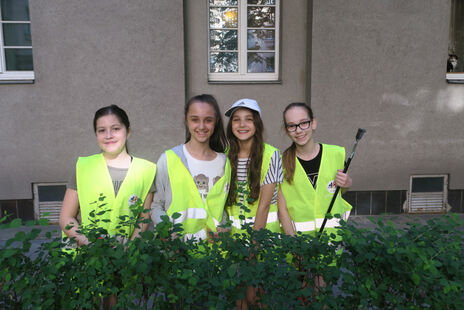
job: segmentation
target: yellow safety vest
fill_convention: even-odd
[[[174,213],[179,213],[180,217],[173,220],[174,224],[182,223],[185,240],[194,237],[197,239],[205,239],[207,236],[207,228],[214,232],[217,231],[216,227],[221,222],[223,215],[225,202],[229,191],[230,173],[230,163],[227,158],[224,169],[224,174],[213,186],[208,193],[204,202],[193,178],[187,168],[179,157],[172,149],[165,152],[166,156],[168,174],[172,191],[172,201],[166,212],[171,218]]]
[[[115,196],[112,180],[105,160],[102,153],[86,157],[79,157],[76,166],[76,177],[77,187],[82,223],[83,226],[89,225],[91,220],[99,220],[97,225],[107,230],[110,235],[119,234],[130,237],[134,230],[134,226],[127,227],[123,227],[124,233],[119,227],[122,217],[126,218],[133,216],[130,207],[140,200],[142,205],[153,183],[156,172],[156,165],[149,161],[134,157],[133,158],[124,180],[116,196]],[[99,215],[99,211],[109,209],[110,211]],[[107,204],[102,207],[97,207],[103,203]],[[93,210],[94,217],[89,216]],[[100,201],[101,196],[105,198]],[[110,220],[107,222],[102,220]]]
[[[345,153],[345,149],[339,146],[323,144],[322,155],[317,182],[316,190],[308,179],[306,173],[296,157],[295,160],[295,171],[293,181],[291,185],[285,180],[281,185],[281,189],[286,200],[287,209],[297,231],[307,234],[311,234],[315,235],[316,230],[319,231],[336,188],[335,181],[337,170],[344,168]],[[342,198],[340,190],[331,212],[332,215],[338,214],[347,219],[352,206]],[[335,217],[327,221],[324,230],[328,233],[334,231],[336,227],[340,226],[339,219]]]
[[[231,234],[247,232],[242,227],[243,224],[254,224],[256,215],[260,200],[259,198],[251,204],[246,201],[248,197],[244,194],[243,201],[243,205],[250,210],[247,212],[239,206],[240,200],[237,194],[237,199],[236,204],[230,206],[226,206],[227,211],[232,222]],[[263,183],[269,169],[271,158],[275,151],[279,151],[274,147],[265,143],[264,148],[261,170],[260,182]],[[280,223],[278,217],[278,209],[276,204],[271,204],[269,210],[267,220],[266,229],[275,232],[280,232]],[[240,215],[245,215],[245,220],[240,220]],[[249,191],[249,187],[247,183],[246,190]]]

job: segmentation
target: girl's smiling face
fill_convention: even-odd
[[[126,147],[126,142],[129,137],[130,132],[115,114],[109,114],[99,117],[96,122],[96,135],[98,144],[104,153],[111,155],[119,155]]]
[[[306,109],[302,107],[293,107],[286,111],[285,116],[286,133],[292,140],[296,145],[300,146],[304,146],[313,139],[312,133],[317,127],[317,120],[313,119],[311,120]],[[294,131],[290,131],[288,128],[292,125],[298,125]]]
[[[254,118],[253,114],[251,110],[246,108],[237,108],[233,113],[230,120],[231,124],[232,132],[237,139],[242,142],[246,142],[253,138],[255,134],[256,130],[254,123]]]
[[[206,102],[196,101],[190,105],[187,113],[185,121],[191,136],[191,140],[201,143],[209,143],[209,138],[213,135],[216,122],[216,114],[213,106]]]

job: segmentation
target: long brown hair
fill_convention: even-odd
[[[186,124],[187,115],[190,107],[193,103],[198,102],[203,102],[208,104],[212,106],[215,112],[216,121],[213,133],[209,141],[209,146],[213,151],[223,153],[227,146],[227,140],[225,135],[223,123],[221,113],[218,104],[216,100],[212,95],[207,94],[203,94],[192,97],[188,100],[184,107],[184,119],[186,132],[186,136],[185,143],[186,143],[191,139],[191,135],[189,129]]]
[[[282,163],[285,170],[284,179],[290,184],[292,184],[295,170],[296,162],[296,145],[293,141],[291,145],[284,151],[282,155]],[[307,112],[310,120],[312,121],[314,117],[312,110],[306,103],[298,102],[294,102],[296,103],[291,103],[284,109],[283,114],[283,126],[285,131],[287,132],[287,125],[285,119],[285,115],[287,111],[293,108],[298,107],[304,108]]]
[[[258,112],[251,110],[253,117],[253,122],[255,127],[255,131],[250,152],[250,157],[247,164],[247,178],[250,191],[249,198],[255,202],[259,197],[260,192],[262,157],[263,157],[264,147],[263,134],[264,128],[262,120]],[[228,123],[226,132],[230,147],[228,154],[231,166],[231,182],[226,204],[228,206],[235,204],[237,197],[236,188],[237,190],[237,185],[235,181],[237,180],[238,154],[240,150],[239,141],[232,131],[232,124],[233,112]]]

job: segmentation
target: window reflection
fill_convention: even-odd
[[[275,0],[248,0],[248,4],[265,5],[275,5]]]
[[[210,52],[210,73],[221,73],[238,72],[238,54],[233,52]]]
[[[238,12],[237,8],[211,8],[209,16],[210,28],[238,28]]]
[[[247,35],[247,48],[250,50],[274,50],[275,46],[275,34],[274,30],[248,30]]]
[[[9,71],[33,71],[32,58],[32,49],[12,49],[6,48],[5,51],[6,69]]]
[[[210,50],[237,50],[238,46],[238,37],[237,30],[210,30]]]
[[[248,68],[246,72],[253,73],[274,72],[275,71],[274,67],[275,59],[274,53],[265,53],[250,52],[249,51],[247,60],[247,64]]]
[[[248,27],[254,27],[258,28],[263,27],[275,27],[275,7],[256,7],[252,6],[248,8],[247,20],[248,22]]]
[[[209,4],[212,6],[229,6],[238,5],[238,0],[209,0]]]

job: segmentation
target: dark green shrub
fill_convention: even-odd
[[[59,238],[43,244],[33,258],[29,252],[31,242],[40,232],[37,228],[28,233],[19,233],[0,249],[0,308],[33,309],[99,309],[103,297],[114,294],[119,298],[115,309],[139,309],[143,308],[166,309],[234,309],[236,300],[243,297],[246,285],[259,287],[258,293],[261,304],[270,309],[419,309],[463,309],[464,275],[463,224],[456,217],[447,216],[440,219],[431,220],[427,225],[412,224],[402,231],[380,220],[373,231],[345,225],[338,231],[343,240],[329,242],[329,236],[324,234],[319,238],[300,235],[293,237],[272,233],[266,230],[254,231],[249,227],[248,234],[233,237],[221,232],[212,244],[206,241],[197,243],[170,237],[172,232],[182,233],[180,225],[173,226],[167,217],[155,230],[143,233],[141,238],[123,244],[95,226],[83,229],[92,244],[80,247],[74,255],[62,250],[63,244]],[[322,276],[327,286],[315,289],[313,279],[316,274]],[[13,221],[10,225],[19,225]]]

